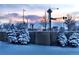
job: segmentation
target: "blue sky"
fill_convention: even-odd
[[[21,12],[23,8],[28,12],[31,13],[29,12],[33,11],[35,12],[36,11],[43,11],[48,9],[49,8],[59,8],[59,10],[64,11],[65,11],[65,12],[69,10],[70,12],[70,9],[74,7],[74,6],[67,4],[0,4],[0,11],[4,13],[5,11],[5,13],[14,12],[12,13],[17,12],[21,11],[19,12]],[[33,12],[32,12],[32,13],[33,13]]]
[[[57,17],[61,16],[59,17],[66,15],[68,13],[73,13],[73,14],[77,13],[78,15],[79,9],[78,4],[0,4],[0,18],[1,20],[6,19],[4,20],[9,19],[9,16],[11,20],[11,18],[14,19],[14,14],[12,18],[12,16],[13,12],[15,14],[17,14],[17,16],[22,16],[23,14],[23,9],[27,10],[25,12],[25,16],[30,15],[35,15],[43,17],[45,13],[45,10],[46,12],[48,8],[59,8],[59,10],[55,10],[51,9],[53,10],[52,15],[52,17]],[[9,14],[8,18],[6,15],[8,15]],[[18,17],[18,19],[22,19],[20,18]],[[11,16],[10,17],[10,15],[11,15]],[[16,18],[16,17],[15,16],[15,18]]]

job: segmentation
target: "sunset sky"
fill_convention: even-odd
[[[24,14],[26,15],[24,16],[33,15],[34,15],[42,17],[44,16],[46,11],[47,11],[48,8],[50,8],[54,11],[52,13],[52,17],[59,17],[66,16],[68,14],[75,15],[75,16],[79,15],[79,8],[77,4],[0,4],[0,22],[9,22],[8,20],[12,20],[12,22],[18,21],[22,21],[22,17],[21,17],[23,14],[23,9],[25,9],[26,10]],[[54,8],[59,8],[59,10],[53,10],[53,7]],[[33,21],[29,19],[29,22],[36,22],[34,21]],[[42,18],[38,19],[38,22],[40,19]],[[27,22],[26,18],[25,21]],[[4,20],[5,21],[3,21],[3,20]],[[60,21],[61,21],[61,20],[60,19]]]

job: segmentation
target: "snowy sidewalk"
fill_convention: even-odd
[[[75,48],[63,47],[53,46],[49,46],[35,45],[30,44],[28,45],[19,45],[9,44],[5,42],[0,42],[0,55],[65,55],[69,54],[67,55],[79,54],[79,48]]]

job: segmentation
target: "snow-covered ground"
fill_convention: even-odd
[[[4,42],[0,42],[0,54],[3,55],[65,55],[69,54],[67,55],[75,54],[79,54],[79,48],[75,48],[65,47],[51,46],[47,46],[37,45],[30,44],[26,45],[19,45],[11,44]]]

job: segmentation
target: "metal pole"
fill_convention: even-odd
[[[48,14],[49,24],[49,29],[51,32],[51,16],[52,10],[50,8],[47,10]]]
[[[50,45],[52,45],[51,34],[51,16],[52,10],[50,8],[47,10],[48,14],[49,24],[49,30],[50,32],[49,31],[50,35]],[[56,9],[60,9],[58,8],[53,8]]]
[[[24,14],[25,10],[23,8],[23,23],[25,23],[24,18]]]
[[[45,32],[46,30],[46,24],[47,26],[46,17],[46,10],[45,13]]]
[[[28,18],[27,20],[27,30],[28,28]]]

